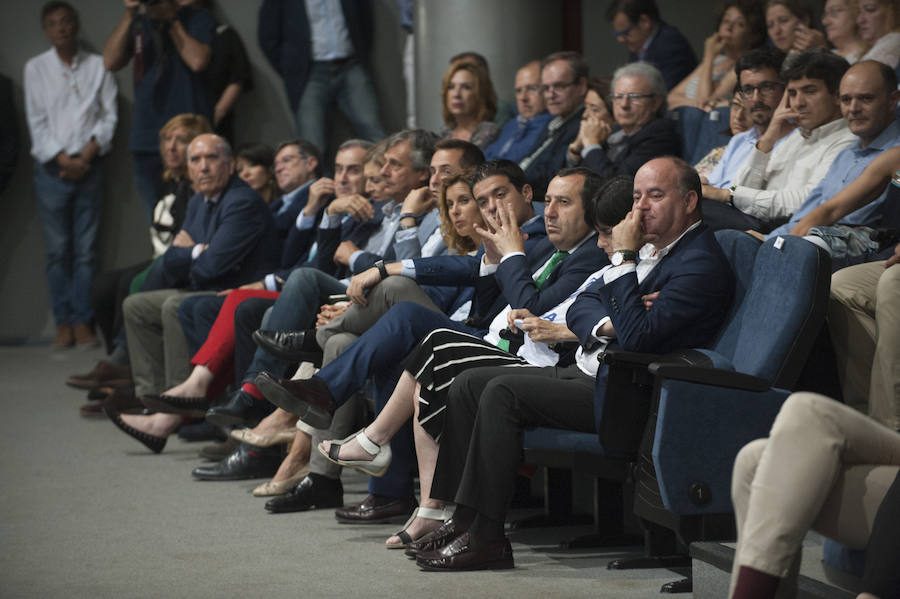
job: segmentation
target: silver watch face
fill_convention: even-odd
[[[624,255],[620,252],[615,252],[612,257],[611,262],[613,266],[617,266],[621,265],[624,260]]]

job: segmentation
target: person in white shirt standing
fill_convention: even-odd
[[[41,20],[43,30],[53,47],[29,60],[23,69],[27,120],[32,142],[31,154],[35,160],[34,183],[39,212],[46,240],[47,272],[53,313],[57,328],[54,345],[58,347],[94,347],[99,343],[93,332],[90,290],[95,268],[95,242],[99,226],[103,179],[102,156],[109,152],[117,120],[117,88],[114,78],[104,67],[101,56],[80,50],[77,37],[79,27],[78,14],[69,3],[53,0],[42,7]]]

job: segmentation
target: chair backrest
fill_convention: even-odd
[[[732,315],[713,346],[714,350],[730,358],[736,371],[761,377],[771,382],[773,386],[790,389],[797,379],[818,332],[824,321],[830,284],[830,257],[815,245],[801,238],[792,236],[781,236],[766,241],[758,248],[753,266],[752,278],[741,300],[735,302]],[[743,276],[736,268],[737,279]]]
[[[735,290],[731,307],[726,316],[725,321],[726,325],[718,334],[712,345],[718,353],[725,355],[730,359],[733,357],[737,340],[737,327],[731,326],[735,314],[742,304],[751,285],[757,252],[761,245],[759,240],[743,231],[727,229],[715,232],[716,238],[731,267],[735,277]]]

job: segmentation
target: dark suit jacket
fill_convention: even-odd
[[[312,63],[312,43],[310,27],[303,0],[264,0],[259,10],[258,31],[258,42],[263,53],[284,81],[292,111],[296,112],[308,79]],[[343,16],[357,60],[366,62],[371,50],[373,30],[373,12],[371,0],[341,0]]]
[[[220,289],[234,287],[260,278],[273,265],[266,263],[266,257],[272,254],[267,245],[271,243],[272,219],[268,208],[260,196],[238,177],[232,174],[217,204],[207,204],[201,194],[194,195],[189,202],[186,216],[182,227],[196,243],[210,245],[196,259],[192,259],[192,248],[171,246],[157,263],[167,287],[189,287],[193,289]]]
[[[339,279],[352,274],[347,267],[335,265],[334,254],[341,242],[350,241],[358,247],[363,248],[371,236],[379,230],[385,215],[383,210],[392,200],[384,200],[373,203],[374,213],[372,218],[364,221],[356,221],[351,218],[345,218],[340,227],[325,229],[317,229],[317,245],[316,268]],[[394,256],[391,243],[385,256],[378,256],[372,253],[367,253],[365,261],[360,263],[360,271],[372,266],[379,259],[392,260]]]
[[[618,337],[609,346],[635,352],[667,353],[680,348],[704,347],[710,343],[721,326],[731,303],[734,291],[734,275],[713,233],[702,223],[698,228],[687,233],[639,285],[635,271],[622,276],[607,285],[600,279],[578,296],[566,313],[567,326],[577,335],[584,348],[595,345],[592,334],[598,322],[608,315]],[[599,432],[605,397],[606,366],[601,366],[597,377],[598,383],[595,389],[595,416]],[[657,291],[661,293],[648,312],[644,306],[640,296]]]
[[[535,201],[543,201],[549,181],[565,166],[568,147],[577,135],[584,110],[583,106],[572,114],[553,134],[553,140],[536,159],[529,164],[525,170],[526,179],[533,189]],[[540,148],[547,140],[550,134],[549,129],[545,127],[534,146],[534,150]]]
[[[620,174],[634,175],[641,166],[651,159],[668,155],[678,156],[680,152],[680,141],[673,123],[666,118],[656,118],[630,136],[626,136],[622,142],[623,148],[612,161],[607,154],[610,147],[607,143],[588,152],[581,164],[605,178]],[[621,131],[617,125],[613,132]]]
[[[660,21],[658,33],[648,48],[643,60],[650,63],[661,71],[667,89],[670,90],[691,73],[698,63],[692,47],[686,38],[682,35],[678,29]],[[639,60],[637,53],[631,53],[628,61],[633,62]]]

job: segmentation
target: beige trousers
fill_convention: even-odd
[[[900,469],[900,435],[851,408],[824,396],[811,393],[795,393],[786,402],[777,416],[769,438],[755,441],[744,447],[737,456],[732,481],[732,495],[737,523],[738,541],[732,576],[732,589],[741,565],[782,578],[788,576],[794,558],[798,555],[805,535],[810,528],[852,548],[860,549],[866,546],[878,508]]]
[[[869,414],[878,421],[895,430],[900,430],[900,264],[884,269],[885,261],[848,267],[835,272],[832,278],[828,317],[829,327],[835,349],[845,403]]]

